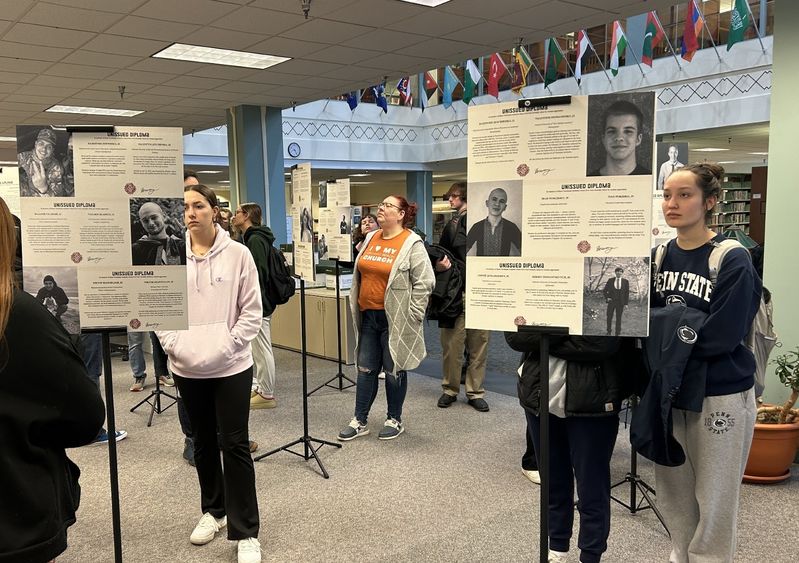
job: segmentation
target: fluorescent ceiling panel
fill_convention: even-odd
[[[144,112],[141,110],[133,110],[109,108],[74,106],[55,105],[45,110],[47,112],[76,114],[97,115],[120,117],[134,117]]]
[[[289,58],[257,53],[175,43],[151,56],[155,58],[160,58],[229,66],[259,69],[265,69],[291,59]]]
[[[448,2],[451,0],[398,0],[400,1],[415,4],[431,7],[435,7]]]
[[[16,141],[16,137],[4,136],[0,136],[0,142],[14,142]]]
[[[727,151],[731,149],[723,148],[719,148],[707,147],[709,148],[690,149],[691,151],[698,152],[716,152]]]

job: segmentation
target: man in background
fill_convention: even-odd
[[[675,171],[685,166],[684,163],[678,161],[678,148],[674,145],[669,145],[668,152],[669,160],[663,163],[660,168],[658,177],[657,186],[657,190],[663,190],[665,180]]]
[[[251,343],[257,386],[251,395],[250,409],[276,408],[276,400],[274,396],[275,378],[275,364],[271,341],[270,322],[275,306],[269,301],[267,287],[270,274],[269,267],[269,254],[275,238],[269,227],[261,224],[262,210],[257,203],[243,203],[237,208],[233,218],[233,226],[242,233],[242,240],[252,254],[258,273],[262,299],[262,323],[257,336]]]
[[[462,309],[460,313],[455,319],[439,319],[443,364],[442,394],[437,403],[439,408],[447,408],[456,402],[460,389],[464,350],[468,351],[469,361],[465,378],[466,393],[468,404],[480,412],[487,412],[490,408],[484,398],[484,384],[489,335],[487,330],[465,329],[465,314]],[[465,289],[465,277],[467,242],[466,227],[467,195],[467,186],[465,182],[453,183],[445,196],[454,212],[452,217],[443,229],[439,244],[451,253],[457,262],[453,265],[446,255],[435,264],[435,271],[441,272],[453,267],[461,268],[463,272],[464,287],[460,288],[462,293]]]
[[[616,318],[615,329],[615,335],[619,337],[621,330],[622,314],[629,301],[629,281],[622,277],[624,271],[622,267],[617,267],[614,272],[616,276],[608,279],[603,290],[603,294],[607,303],[607,335],[611,335],[612,320],[615,313]]]

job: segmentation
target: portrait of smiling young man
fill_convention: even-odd
[[[598,167],[588,172],[587,176],[607,176],[640,175],[652,174],[651,170],[638,162],[638,152],[643,140],[643,115],[640,109],[632,102],[625,100],[618,100],[610,105],[603,113],[601,135],[601,149],[600,153],[604,153],[604,163]]]

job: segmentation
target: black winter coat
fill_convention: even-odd
[[[567,360],[565,412],[567,416],[606,416],[618,413],[622,401],[631,395],[633,377],[641,370],[641,358],[634,345],[635,340],[630,338],[587,336],[550,336],[550,355]],[[505,337],[511,348],[522,352],[522,374],[518,382],[519,404],[538,417],[540,396],[540,333],[506,332]]]
[[[104,407],[97,388],[87,375],[83,361],[68,334],[57,320],[31,296],[16,289],[9,321],[0,346],[0,463],[0,563],[39,563],[52,560],[67,548],[67,527],[74,523],[80,497],[79,468],[66,457],[65,448],[84,445],[96,438],[104,419]]]

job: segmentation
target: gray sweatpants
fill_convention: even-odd
[[[673,563],[731,563],[735,552],[737,518],[741,481],[750,449],[756,415],[755,391],[751,390],[729,395],[705,397],[701,413],[673,409],[674,436],[685,450],[686,462],[678,467],[655,466],[657,505],[664,517],[671,535],[672,549],[669,561]]]

